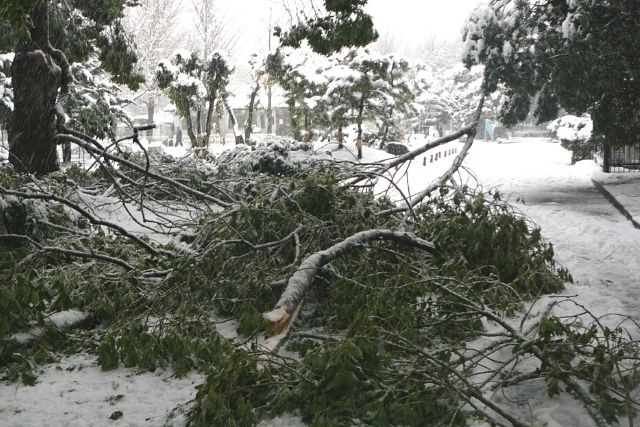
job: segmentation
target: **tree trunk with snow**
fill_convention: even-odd
[[[224,102],[232,123],[232,128],[234,135],[236,145],[237,144],[243,144],[244,142],[243,137],[239,132],[237,122],[237,120],[234,113],[232,109],[226,100]]]
[[[30,15],[34,27],[30,28],[31,40],[18,46],[11,70],[14,95],[14,110],[11,114],[8,125],[10,156],[10,161],[18,171],[40,175],[59,170],[59,162],[56,146],[56,106],[58,99],[58,91],[61,87],[64,93],[71,78],[67,61],[62,52],[52,48],[49,39],[48,3],[45,2],[31,9]]]
[[[356,146],[358,153],[358,159],[362,160],[362,125],[364,106],[364,97],[361,97],[358,109],[357,124],[358,132],[357,137]]]
[[[253,116],[255,107],[255,103],[258,92],[260,88],[260,83],[257,81],[255,86],[252,90],[250,96],[250,100],[248,105],[247,116],[245,122],[245,141],[249,141],[252,132],[253,122]]]
[[[380,149],[384,149],[385,146],[387,141],[389,129],[389,123],[390,123],[393,116],[394,108],[390,107],[388,115],[388,120],[385,122],[384,127],[381,144],[380,145]]]
[[[192,147],[197,147],[197,138],[194,129],[192,116],[190,112],[190,105],[189,101],[185,101],[185,105],[183,111],[187,111],[184,117],[186,123],[187,131],[188,136],[189,136]]]
[[[290,99],[286,101],[288,106],[290,116],[291,128],[294,140],[300,140],[301,133],[299,127],[298,122],[295,117],[295,101],[294,99]]]
[[[214,115],[216,107],[217,92],[214,90],[208,100],[208,105],[206,117],[205,130],[205,138],[202,144],[205,148],[208,146],[212,132],[214,119]]]
[[[154,123],[155,110],[156,102],[155,104],[155,99],[151,98],[146,101],[147,111],[147,125],[153,125]],[[147,131],[147,135],[150,139],[153,135],[153,129],[149,129],[151,130]]]
[[[267,133],[269,134],[273,133],[273,125],[274,123],[272,107],[272,89],[271,85],[268,85],[267,92]]]
[[[351,250],[376,240],[390,240],[416,247],[431,253],[435,252],[435,245],[410,233],[381,229],[374,229],[357,233],[338,243],[322,251],[313,254],[304,259],[297,270],[289,279],[287,285],[274,309],[263,315],[268,322],[266,328],[269,333],[276,335],[287,329],[294,313],[300,304],[306,292],[311,285],[320,268]]]

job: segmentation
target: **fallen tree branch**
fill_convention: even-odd
[[[286,287],[274,309],[263,316],[268,322],[266,329],[269,333],[276,335],[287,329],[297,308],[320,268],[347,252],[366,243],[377,240],[387,240],[394,241],[417,247],[431,253],[435,252],[435,245],[431,242],[419,238],[411,233],[380,229],[374,229],[359,232],[324,250],[314,253],[303,260],[299,267],[289,279]]]
[[[477,128],[483,108],[485,99],[485,95],[483,95],[479,103],[475,114],[474,123],[470,126],[471,130],[467,134],[467,140],[460,152],[455,158],[451,165],[443,175],[415,196],[411,201],[407,208],[412,208],[424,200],[427,196],[450,180],[460,167],[473,143],[477,132]]]
[[[173,257],[175,254],[169,251],[156,249],[152,246],[137,236],[129,232],[121,226],[112,222],[103,220],[91,214],[85,209],[67,199],[48,193],[28,193],[15,191],[0,187],[0,194],[9,195],[25,199],[30,199],[50,201],[55,201],[64,205],[74,210],[89,220],[92,224],[96,225],[105,226],[114,230],[123,236],[131,240],[143,248],[148,252],[154,255],[160,255]]]
[[[157,174],[151,171],[147,171],[144,167],[140,166],[135,163],[109,153],[105,150],[99,150],[92,144],[86,142],[82,139],[72,135],[66,134],[59,134],[55,137],[63,140],[67,140],[76,144],[91,153],[99,155],[109,160],[122,164],[143,174],[149,177],[170,185],[194,197],[211,202],[221,207],[226,208],[233,205],[210,195],[203,193],[177,181]]]
[[[408,152],[400,156],[384,162],[374,163],[376,167],[371,175],[379,176],[389,170],[406,162],[414,159],[425,152],[445,144],[456,140],[463,136],[475,131],[476,127],[476,123],[473,123],[451,134],[443,136],[416,149]],[[349,180],[346,184],[346,186],[354,186],[365,179],[371,178],[365,170],[362,176]]]
[[[575,378],[573,374],[562,366],[552,358],[547,355],[535,344],[524,335],[513,327],[505,320],[499,316],[479,305],[474,301],[458,293],[439,283],[432,282],[433,286],[461,301],[465,303],[466,306],[475,310],[480,314],[501,326],[518,343],[520,348],[526,348],[545,365],[560,373],[560,380],[565,383],[567,387],[583,404],[585,408],[598,427],[608,427],[611,425],[598,410],[598,405],[589,394]]]
[[[49,253],[57,254],[85,259],[94,259],[118,265],[126,270],[130,271],[135,269],[132,265],[123,260],[104,254],[98,253],[93,251],[89,252],[85,252],[58,247],[45,246],[25,235],[13,234],[6,234],[4,235],[0,235],[0,239],[19,239],[24,240],[36,247],[38,251],[27,256],[20,261],[17,265],[18,268],[24,268],[36,259]]]

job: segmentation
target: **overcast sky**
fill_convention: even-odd
[[[372,15],[375,26],[382,35],[388,34],[393,36],[402,46],[414,46],[434,35],[446,39],[458,39],[464,20],[481,0],[368,0],[367,11]],[[274,11],[274,20],[281,16],[280,21],[286,26],[288,19],[282,22],[283,16],[282,0],[220,0],[221,7],[236,24],[236,28],[242,28],[239,43],[240,56],[249,55],[251,51],[262,50],[261,45],[266,45],[267,24],[270,8]],[[296,0],[302,3],[309,0]]]

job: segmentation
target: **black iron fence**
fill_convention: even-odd
[[[605,142],[596,140],[594,146],[594,153],[596,160],[602,167],[604,172],[609,173],[640,172],[640,142],[633,145],[613,146]]]

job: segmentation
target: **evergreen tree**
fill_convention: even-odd
[[[386,142],[390,129],[403,118],[412,113],[414,95],[409,83],[409,65],[407,61],[390,55],[381,55],[373,53],[366,49],[353,49],[343,56],[334,58],[335,64],[330,65],[323,73],[328,81],[319,105],[329,123],[341,133],[343,127],[350,123],[356,123],[358,127],[358,146],[362,145],[362,122],[367,119],[374,120],[378,125],[382,146]]]
[[[59,169],[56,145],[57,126],[65,120],[59,100],[68,94],[73,79],[69,62],[83,62],[96,52],[103,68],[111,74],[117,83],[125,83],[134,88],[142,81],[142,77],[135,72],[134,67],[137,58],[120,22],[125,7],[135,5],[135,0],[111,0],[100,2],[89,0],[5,0],[0,8],[0,52],[15,51],[11,72],[14,99],[8,125],[11,162],[18,170],[38,174],[48,173]]]
[[[95,57],[85,62],[72,64],[71,69],[75,84],[71,86],[69,95],[65,100],[64,107],[69,116],[66,126],[101,139],[108,138],[115,138],[114,122],[119,121],[131,124],[131,119],[124,109],[126,105],[131,103],[130,99],[122,95],[121,91],[118,87],[101,68],[101,63]]]
[[[573,114],[590,113],[594,121],[594,132],[605,136],[609,143],[618,144],[638,141],[640,134],[640,54],[637,24],[640,20],[640,8],[637,0],[546,0],[533,2],[516,0],[493,0],[486,6],[481,7],[469,18],[464,35],[467,65],[486,63],[485,82],[487,89],[493,90],[504,83],[506,99],[500,114],[500,120],[506,124],[514,124],[525,119],[531,108],[532,100],[537,97],[535,115],[541,123],[556,118],[562,108]]]
[[[213,122],[218,102],[223,101],[226,97],[226,89],[232,69],[225,53],[218,51],[214,52],[207,61],[202,61],[196,52],[177,51],[171,61],[165,60],[161,61],[156,72],[156,78],[158,85],[167,95],[176,106],[179,114],[185,119],[187,126],[187,131],[193,147],[204,147],[208,145],[213,128]],[[205,118],[205,128],[201,129],[203,113]]]
[[[311,48],[316,52],[325,55],[338,51],[344,47],[365,46],[374,41],[378,38],[378,33],[374,28],[371,16],[365,13],[363,9],[368,0],[324,0],[325,14],[321,16],[305,17],[285,33],[277,26],[274,33],[280,37],[280,41],[283,46],[300,47],[302,41],[306,40]]]
[[[326,69],[327,59],[305,49],[286,48],[280,48],[274,53],[267,56],[265,69],[271,80],[280,85],[284,91],[287,105],[289,109],[293,134],[295,139],[301,139],[304,134],[310,138],[315,121],[313,120],[317,97],[323,93],[326,79],[322,72]]]

